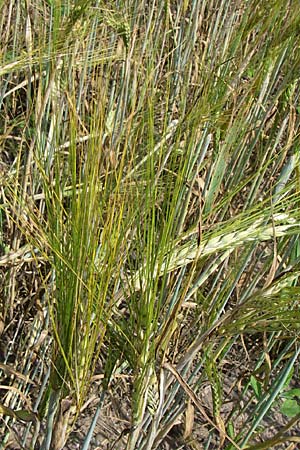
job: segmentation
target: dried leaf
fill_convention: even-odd
[[[241,450],[238,444],[234,442],[229,435],[223,432],[225,431],[219,425],[213,422],[207,414],[204,408],[198,398],[194,392],[179,373],[176,368],[169,363],[165,362],[163,365],[164,368],[171,372],[182,388],[200,412],[210,425],[212,425],[215,429],[219,431],[220,435],[224,433],[227,440],[233,445],[236,449]]]
[[[28,383],[35,385],[36,383],[27,376],[23,375],[22,373],[17,371],[12,367],[2,363],[0,363],[0,370],[1,370],[8,375],[13,375],[22,380]]]
[[[218,428],[220,439],[219,449],[223,448],[226,436],[226,428],[223,420],[220,414],[218,414],[215,418],[217,426],[218,424]]]
[[[185,414],[185,425],[184,436],[183,436],[185,440],[189,438],[192,432],[193,427],[194,423],[194,407],[190,398],[189,397],[187,404],[187,406]]]
[[[51,443],[51,449],[56,450],[62,450],[64,447],[70,431],[71,431],[71,424],[73,420],[76,407],[73,405],[72,401],[69,397],[65,397],[67,398],[62,399],[59,409],[59,413],[54,427],[53,432]]]

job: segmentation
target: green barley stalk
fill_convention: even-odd
[[[0,32],[3,44],[0,67],[1,147],[5,177],[1,194],[2,244],[8,254],[0,256],[4,282],[1,316],[6,328],[17,313],[24,287],[18,278],[21,270],[41,289],[31,302],[40,312],[35,338],[26,349],[26,322],[32,318],[26,308],[8,352],[6,366],[17,342],[20,351],[14,364],[18,372],[44,374],[44,363],[50,371],[49,379],[39,374],[38,385],[43,385],[32,412],[37,417],[31,446],[35,445],[39,423],[45,425],[42,448],[63,448],[89,394],[94,373],[99,364],[104,377],[98,415],[105,392],[110,388],[116,370],[132,377],[131,424],[128,440],[122,443],[128,450],[157,448],[185,410],[185,394],[172,376],[165,372],[164,363],[169,360],[197,396],[205,383],[205,368],[213,390],[215,419],[229,428],[221,412],[227,394],[221,382],[228,375],[223,365],[232,358],[241,337],[267,333],[265,349],[251,356],[255,367],[262,371],[268,354],[272,364],[267,376],[279,382],[264,393],[255,414],[245,407],[251,427],[232,431],[230,436],[239,446],[250,445],[260,423],[272,406],[285,378],[285,363],[293,350],[295,355],[299,330],[299,95],[299,20],[297,0],[273,0],[266,5],[257,0],[250,2],[204,1],[150,2],[52,1],[42,2],[8,2],[1,4]],[[12,392],[30,393],[30,384],[18,379],[5,399],[6,412],[22,409],[25,398]],[[238,406],[231,411],[231,425],[242,409]],[[28,445],[30,422],[23,435],[23,446]],[[254,400],[246,382],[243,398]],[[5,418],[6,425],[17,419],[15,413]],[[281,356],[271,354],[274,349],[282,350]],[[91,439],[93,424],[85,444]]]

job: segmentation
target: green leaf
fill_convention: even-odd
[[[259,382],[258,381],[255,377],[251,375],[250,382],[255,394],[255,395],[258,400],[261,396],[262,391],[261,387],[261,383]]]
[[[0,403],[0,414],[6,416],[13,417],[11,418],[16,418],[16,414],[15,413],[11,408],[7,407],[4,405]]]
[[[232,421],[229,421],[228,425],[227,426],[227,432],[229,436],[233,439],[234,439],[235,435],[234,426]]]
[[[292,389],[289,389],[291,390],[282,393],[281,396],[282,397],[288,399],[295,399],[293,398],[298,397],[300,400],[300,388],[296,388]]]
[[[37,417],[35,414],[29,411],[25,410],[19,410],[15,411],[8,407],[0,403],[0,414],[3,414],[4,416],[8,416],[13,418],[19,420],[26,422],[36,421]]]
[[[15,411],[15,414],[18,419],[22,421],[27,422],[35,421],[36,419],[36,415],[33,413],[29,411],[25,410],[19,410]]]
[[[287,416],[288,417],[293,417],[300,413],[300,404],[295,400],[294,400],[289,399],[285,400],[280,409],[281,413]]]
[[[287,388],[289,386],[294,374],[294,369],[293,366],[284,384],[283,389],[283,390]]]

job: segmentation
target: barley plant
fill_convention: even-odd
[[[298,0],[116,0],[2,0],[0,19],[0,160],[1,192],[0,215],[0,331],[1,335],[0,392],[0,449],[52,449],[98,448],[136,450],[167,449],[240,449],[299,448],[299,423],[300,243],[300,82],[300,8]],[[126,409],[127,419],[111,418],[114,429],[101,442],[99,428],[117,408]],[[83,434],[83,418],[88,425]]]

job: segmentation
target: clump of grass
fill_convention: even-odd
[[[184,411],[187,417],[181,441],[193,448],[193,404],[211,425],[205,448],[213,444],[225,448],[260,448],[289,438],[285,429],[258,445],[259,427],[288,379],[298,357],[299,309],[299,90],[297,33],[300,25],[293,1],[274,0],[267,6],[257,2],[206,2],[121,2],[114,4],[87,1],[31,4],[18,2],[2,5],[1,34],[3,38],[1,107],[2,157],[5,180],[2,190],[2,243],[7,253],[0,258],[4,281],[1,320],[9,341],[2,370],[11,370],[10,355],[17,350],[14,366],[15,379],[7,384],[7,394],[0,406],[5,418],[6,433],[17,419],[29,423],[20,440],[22,446],[63,449],[90,391],[92,378],[99,363],[103,378],[101,398],[83,448],[88,448],[99,411],[117,370],[132,375],[131,422],[126,450],[158,448]],[[250,363],[242,392],[246,407],[236,403],[225,417],[223,407],[227,395],[225,362],[233,360],[240,341]],[[211,388],[211,417],[207,415],[197,397],[207,382]],[[264,345],[252,356],[245,340],[260,336]],[[254,410],[253,377],[259,372],[264,376]],[[31,405],[28,377],[41,386]],[[243,426],[236,427],[236,416],[246,417]],[[27,274],[23,286],[19,274]],[[39,429],[43,439],[37,444]]]

